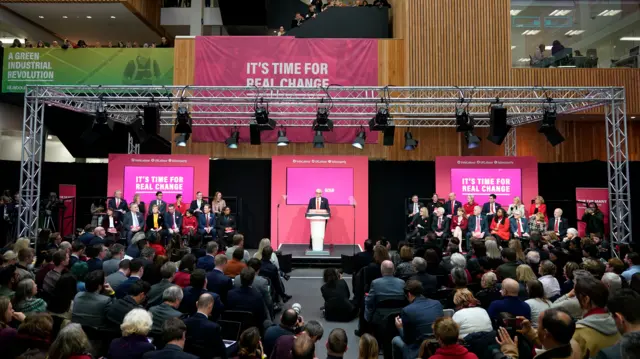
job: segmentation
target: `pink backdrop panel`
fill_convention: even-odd
[[[482,204],[488,200],[488,194],[495,193],[498,197],[497,202],[507,207],[515,196],[519,196],[527,210],[530,203],[538,194],[538,177],[537,162],[535,157],[512,157],[470,156],[461,157],[453,156],[436,157],[436,191],[441,198],[446,198],[449,192],[455,192],[459,202],[466,203],[466,194],[474,193],[476,203]],[[520,178],[517,177],[518,169],[520,173]]]
[[[589,202],[595,202],[604,215],[605,233],[607,236],[610,232],[609,221],[609,193],[607,188],[576,188],[576,195],[577,219],[580,220],[584,214],[585,210]],[[586,223],[578,220],[578,226],[579,236],[582,237],[585,235]]]
[[[353,200],[349,202],[356,205],[338,205],[330,201],[331,217],[328,224],[325,239],[325,244],[354,244],[354,224],[355,226],[355,243],[362,247],[364,241],[368,236],[368,158],[364,156],[277,156],[272,158],[271,223],[271,238],[276,244],[276,248],[283,244],[308,244],[310,233],[309,222],[305,217],[308,201],[314,194],[315,187],[306,195],[306,200],[304,204],[288,205],[286,197],[287,191],[287,168],[311,168],[316,169],[351,168],[353,172]],[[320,186],[323,190],[327,186]]]
[[[145,155],[109,154],[107,196],[112,196],[116,190],[122,190],[124,199],[130,202],[135,193],[140,193],[142,200],[147,203],[154,198],[156,190],[162,190],[164,194],[164,200],[170,203],[175,203],[175,197],[176,193],[182,193],[184,202],[189,202],[195,198],[195,193],[201,191],[205,197],[208,196],[209,178],[209,157],[196,155]],[[152,178],[153,176],[162,178]]]

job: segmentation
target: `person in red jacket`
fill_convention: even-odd
[[[475,201],[473,195],[468,195],[467,198],[468,201],[463,206],[466,218],[472,215],[473,215],[475,206],[479,206],[478,205]]]
[[[499,208],[496,213],[495,217],[491,221],[490,228],[490,232],[496,239],[500,239],[507,242],[510,238],[510,223],[508,219],[505,211],[503,208]]]
[[[186,210],[186,215],[183,219],[182,228],[182,234],[185,235],[193,234],[197,233],[197,231],[198,225],[196,216],[193,215],[193,211],[191,210]]]
[[[429,359],[479,359],[476,355],[460,344],[458,344],[459,330],[458,324],[451,317],[440,317],[433,323],[433,328],[435,336],[439,344],[439,348],[435,352]]]
[[[465,214],[465,210],[462,207],[457,209],[457,214],[451,218],[451,222],[450,229],[453,237],[458,238],[461,247],[463,237],[466,233],[468,224],[468,220]]]
[[[530,205],[529,212],[529,217],[533,217],[534,216],[538,213],[540,212],[544,214],[545,220],[548,224],[548,221],[546,205],[544,201],[543,197],[539,195],[535,197],[534,201],[535,202]]]

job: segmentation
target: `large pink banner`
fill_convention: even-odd
[[[604,214],[605,234],[607,236],[610,230],[609,225],[609,193],[607,188],[576,188],[576,204],[578,224],[578,232],[581,237],[585,235],[586,223],[581,221],[580,221],[589,203],[594,202],[597,204],[598,208]]]
[[[378,44],[376,39],[299,39],[292,37],[241,37],[196,37],[195,85],[204,86],[255,86],[258,93],[261,87],[327,87],[331,85],[352,86],[378,86]],[[198,142],[223,142],[229,135],[229,129],[204,126],[194,126],[192,140]],[[357,134],[358,128],[336,128],[333,134],[325,133],[325,142],[330,143],[350,143]],[[311,142],[315,133],[309,128],[289,127],[286,132],[290,142]],[[260,134],[263,142],[275,142],[277,138],[277,131],[265,131]],[[248,141],[249,137],[248,131],[240,130],[240,141]],[[377,143],[378,135],[368,135],[367,143]],[[249,105],[246,111],[253,112],[253,105]]]

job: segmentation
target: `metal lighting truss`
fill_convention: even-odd
[[[20,236],[35,238],[39,214],[40,181],[42,157],[43,116],[45,106],[56,106],[91,114],[101,105],[112,121],[129,125],[148,103],[154,103],[160,108],[161,125],[174,127],[177,107],[186,106],[190,113],[193,126],[223,126],[234,127],[249,126],[254,120],[254,112],[257,106],[267,106],[270,117],[280,125],[292,127],[311,127],[319,108],[326,108],[335,127],[355,127],[366,126],[380,108],[387,108],[391,116],[391,122],[398,127],[457,127],[455,116],[456,108],[463,107],[474,118],[476,127],[489,127],[489,109],[492,104],[500,103],[507,109],[508,117],[507,123],[513,127],[505,140],[505,155],[516,156],[515,127],[541,120],[545,103],[554,102],[558,115],[581,112],[598,107],[606,106],[609,190],[611,203],[611,232],[616,241],[628,241],[631,231],[627,135],[624,88],[522,87],[353,87],[331,86],[326,88],[282,87],[261,88],[253,87],[147,86],[26,86],[25,97],[22,165],[21,170],[21,201],[19,227]],[[128,153],[139,153],[139,146],[130,136]]]

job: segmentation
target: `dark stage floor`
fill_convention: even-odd
[[[355,253],[361,252],[359,245],[324,245],[324,250],[330,253],[328,256],[320,256],[306,255],[305,253],[309,247],[307,244],[283,244],[279,247],[279,251],[283,254],[292,254],[292,263],[295,267],[296,265],[315,266],[332,266],[340,263],[341,255],[352,255]]]

